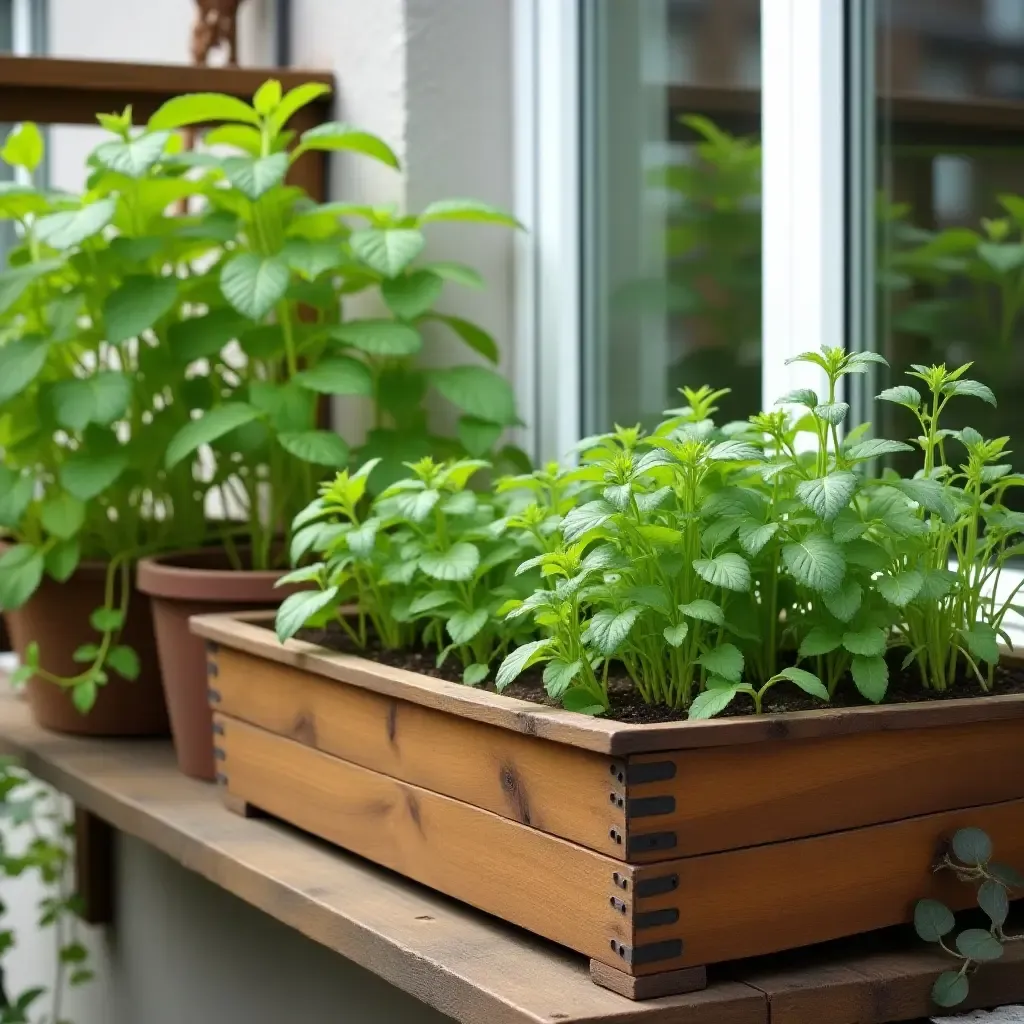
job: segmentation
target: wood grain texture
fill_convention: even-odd
[[[223,807],[216,787],[179,775],[170,743],[92,740],[47,733],[32,722],[26,704],[13,698],[0,698],[0,752],[21,758],[26,768],[120,831],[140,839],[264,912],[464,1024],[768,1024],[764,995],[741,983],[722,981],[703,991],[644,1004],[632,1002],[592,984],[585,960],[386,871],[279,824],[236,817]]]
[[[629,999],[644,1000],[702,990],[707,986],[707,970],[702,967],[693,967],[642,977],[634,976],[596,960],[590,962],[591,978],[598,984]]]
[[[674,778],[625,786],[627,844],[640,835],[671,829],[677,838],[673,852],[632,853],[629,860],[640,862],[700,854],[843,830],[919,815],[1024,797],[1024,718],[894,732],[866,733],[784,743],[767,743],[630,757],[627,770],[636,773],[638,766],[674,765]],[[629,813],[630,808],[644,813],[638,817]]]
[[[0,109],[9,121],[26,120],[57,124],[95,124],[96,112],[119,111],[131,103],[136,124],[146,120],[166,99],[188,92],[222,92],[248,101],[260,85],[269,78],[278,78],[285,90],[306,82],[320,82],[334,87],[334,76],[327,72],[280,69],[227,68],[185,65],[168,65],[58,59],[43,57],[16,57],[4,55],[0,57]],[[319,121],[327,120],[330,98],[312,104]]]
[[[679,923],[643,931],[645,943],[680,937],[685,945],[682,965],[709,964],[799,947],[911,921],[915,901],[925,897],[939,898],[955,909],[972,906],[975,899],[972,888],[958,883],[949,872],[931,872],[941,842],[963,826],[979,826],[991,836],[1001,860],[1014,865],[1024,865],[1024,799],[940,813],[820,836],[637,867],[632,875],[634,888],[647,880],[673,878],[676,884],[658,896],[635,899],[636,913],[676,908]]]
[[[612,829],[622,836],[626,815],[613,794],[609,759],[593,752],[522,735],[403,700],[397,699],[224,648],[209,657],[217,662],[214,710],[374,771],[456,799],[621,859],[625,847],[612,838]]]
[[[75,893],[80,901],[80,919],[91,925],[110,925],[114,919],[114,896],[115,846],[113,830],[107,822],[81,807],[76,806],[74,810],[75,839],[74,862],[74,875]]]
[[[228,794],[397,872],[595,959],[613,960],[610,941],[633,942],[627,920],[610,906],[614,872],[625,866],[591,851],[461,802],[395,780],[220,714],[214,719],[224,730],[218,741],[225,754],[221,766]]]
[[[376,663],[368,659],[335,653],[305,641],[290,640],[282,646],[267,626],[272,622],[273,613],[245,613],[238,615],[197,616],[191,620],[192,631],[218,644],[381,694],[402,699],[510,730],[602,753],[621,755],[834,736],[880,731],[895,731],[1024,718],[1024,694],[981,698],[815,711],[662,725],[632,725],[597,719],[484,691]]]

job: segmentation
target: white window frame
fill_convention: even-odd
[[[844,345],[846,338],[846,245],[844,219],[844,5],[832,0],[762,0],[763,291],[762,398],[766,407],[793,387],[821,385],[819,370],[802,364],[785,366],[787,357],[825,345]],[[520,439],[527,450],[540,459],[563,458],[579,438],[585,378],[581,368],[585,267],[581,250],[581,5],[603,0],[514,0],[515,115],[517,213],[528,229],[517,254],[516,386],[530,425]]]

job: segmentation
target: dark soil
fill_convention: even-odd
[[[912,703],[1024,693],[1024,662],[1005,662],[996,667],[992,692],[986,695],[973,675],[961,674],[953,686],[941,693],[923,689],[916,664],[903,671],[901,666],[905,651],[899,650],[888,655],[889,684],[884,704]],[[390,666],[461,684],[462,669],[458,659],[451,658],[440,668],[436,667],[436,653],[429,650],[388,651],[372,640],[365,650],[358,650],[338,627],[325,630],[302,630],[299,638],[335,651],[362,656]],[[686,712],[663,706],[651,706],[643,703],[627,676],[614,674],[609,678],[610,710],[606,717],[620,722],[636,724],[669,723],[686,719]],[[763,702],[763,711],[768,714],[823,709],[823,702],[805,694],[792,683],[783,680],[770,689]],[[507,696],[550,706],[559,706],[544,691],[540,668],[526,671],[502,693]],[[841,683],[828,708],[869,706],[856,689],[850,678]],[[740,694],[718,717],[741,717],[753,714],[753,702],[748,696]],[[479,687],[494,692],[493,681]]]

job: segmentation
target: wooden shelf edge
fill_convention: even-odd
[[[179,775],[168,742],[88,740],[49,733],[35,725],[23,700],[0,696],[0,753],[18,756],[30,772],[68,795],[76,805],[156,849],[285,924],[342,955],[431,1006],[467,1024],[547,1024],[553,1020],[573,1024],[768,1024],[765,995],[741,982],[726,981],[696,993],[637,1004],[596,986],[590,979],[587,961],[408,881],[274,822],[239,818],[223,808],[217,788]]]

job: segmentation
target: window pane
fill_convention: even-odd
[[[996,410],[978,399],[962,398],[950,403],[944,425],[955,429],[969,424],[988,436],[1010,435],[1015,468],[1024,469],[1024,287],[1024,4],[1021,0],[877,0],[876,80],[879,98],[877,146],[879,271],[877,281],[878,343],[894,368],[890,383],[908,383],[902,372],[910,363],[975,364],[969,375],[993,387],[999,402]],[[879,402],[872,411],[886,437],[911,434],[914,418],[900,408]]]
[[[706,384],[733,389],[720,407],[719,421],[744,417],[760,407],[761,376],[760,51],[760,5],[758,0],[592,0],[584,5],[584,208],[584,431],[607,430],[612,424],[655,423],[665,409],[679,405],[677,387]]]

